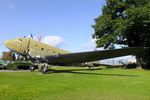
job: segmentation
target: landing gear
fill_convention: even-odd
[[[91,70],[91,66],[88,66],[89,70]]]
[[[35,69],[33,64],[31,67],[30,65],[30,70],[32,73]]]
[[[46,74],[48,70],[48,67],[45,63],[41,68],[41,72],[44,74]]]
[[[86,66],[90,69],[88,70],[92,70],[91,67],[92,69],[93,65],[92,63],[86,63]]]

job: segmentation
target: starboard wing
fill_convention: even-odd
[[[134,47],[132,48],[126,48],[120,49],[108,50],[96,51],[84,52],[74,53],[64,54],[52,56],[48,56],[44,57],[51,63],[56,64],[66,64],[81,63],[94,61],[99,60],[107,59],[111,58],[124,56],[131,55],[136,55],[142,52],[145,52],[143,51],[147,48],[141,47]]]

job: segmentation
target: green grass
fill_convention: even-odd
[[[63,70],[61,69],[69,70],[65,72],[63,71],[60,73],[56,73],[46,74],[44,75],[37,71],[35,72],[0,72],[0,100],[150,100],[150,71],[148,71],[140,69],[123,69],[115,68],[111,69],[95,70],[91,71],[87,70],[80,70],[76,71],[75,70],[79,69],[85,69],[83,68],[54,68]],[[74,71],[68,71],[72,69],[75,69]]]

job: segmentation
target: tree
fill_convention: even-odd
[[[6,60],[4,61],[11,60],[15,60],[15,55],[11,52],[3,52],[2,55],[2,60]]]
[[[103,7],[102,12],[103,12],[102,15],[95,19],[95,25],[93,25],[95,32],[93,35],[93,38],[97,40],[96,41],[97,47],[102,47],[107,48],[112,44],[126,45],[130,47],[150,47],[150,0],[106,0],[106,5]],[[141,63],[140,59],[146,60],[150,61],[150,57],[146,57],[146,59],[144,55],[142,56],[137,56],[139,62],[140,61]],[[146,55],[148,54],[146,53],[145,53]]]

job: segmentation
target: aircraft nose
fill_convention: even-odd
[[[6,45],[8,45],[8,41],[4,41],[4,45],[8,46]]]
[[[7,47],[10,47],[10,41],[4,41],[4,45]]]

